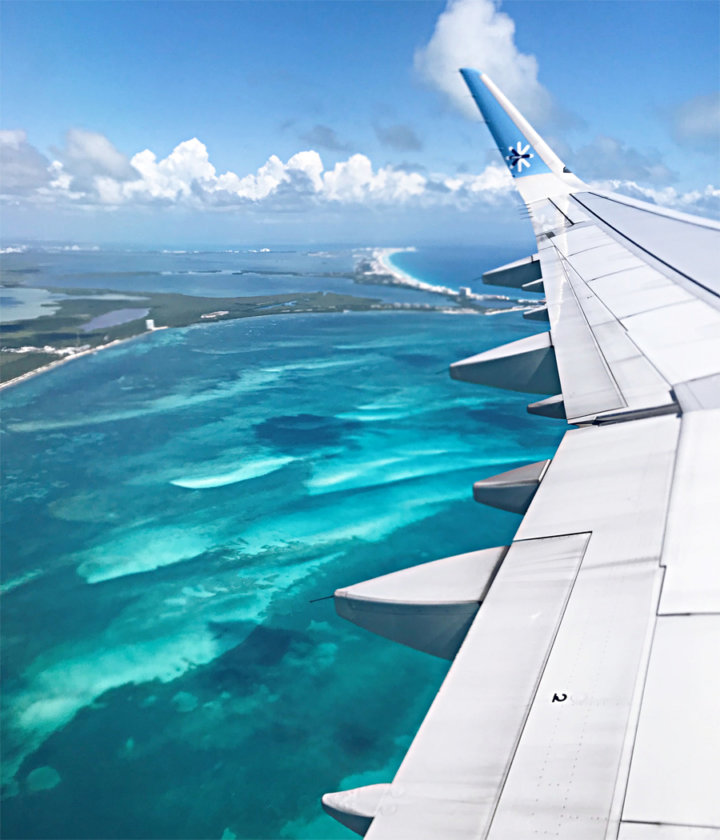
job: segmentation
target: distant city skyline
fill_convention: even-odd
[[[456,68],[468,65],[489,73],[526,114],[573,170],[586,180],[690,212],[720,216],[719,133],[720,28],[715,0],[604,2],[456,0],[452,2],[122,2],[5,2],[3,6],[3,101],[1,135],[4,244],[24,238],[149,244],[351,242],[399,245],[421,241],[472,241],[475,236],[531,242],[529,225],[520,223],[509,180],[488,133],[469,108]]]

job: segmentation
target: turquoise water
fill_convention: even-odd
[[[336,617],[328,596],[335,588],[423,561],[509,541],[520,518],[473,503],[470,485],[479,478],[552,455],[563,425],[526,415],[527,396],[455,383],[446,374],[450,361],[535,331],[517,312],[492,317],[427,313],[358,313],[269,317],[158,332],[73,362],[3,393],[3,692],[4,838],[336,838],[356,836],[322,814],[318,800],[323,791],[391,780],[446,671],[447,664],[363,632]]]

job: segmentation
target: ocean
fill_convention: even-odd
[[[565,424],[526,415],[529,396],[452,382],[446,370],[452,361],[538,331],[518,313],[362,312],[271,316],[159,331],[77,360],[2,392],[2,563],[3,769],[2,837],[12,838],[345,838],[356,836],[322,813],[318,798],[326,791],[391,780],[448,669],[449,664],[374,636],[336,617],[329,599],[334,589],[410,565],[510,541],[520,517],[474,504],[471,489],[474,480],[553,455]],[[11,255],[5,266],[34,286],[229,295],[323,289],[398,301],[439,302],[436,296],[404,288],[354,285],[344,274],[352,267],[353,249],[306,251],[227,250],[223,252],[28,251]],[[420,248],[393,256],[395,264],[421,281],[484,289],[473,280],[485,270],[522,255],[497,248]],[[52,299],[35,296],[30,305],[52,305]]]

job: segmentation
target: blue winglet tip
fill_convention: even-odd
[[[521,128],[498,98],[495,92],[487,85],[478,71],[470,68],[461,68],[460,72],[481,115],[492,135],[503,159],[514,178],[551,172],[551,170],[532,145]]]
[[[482,91],[484,91],[484,86],[482,83],[481,73],[477,70],[472,68],[461,68],[459,71],[464,81],[478,104],[479,106],[478,97],[482,96]]]

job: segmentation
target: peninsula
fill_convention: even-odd
[[[203,297],[172,293],[132,292],[133,309],[119,309],[118,297],[128,296],[123,293],[108,296],[109,289],[55,289],[61,296],[53,305],[58,307],[50,314],[0,325],[0,388],[78,357],[158,329],[213,323],[241,318],[271,315],[379,310],[426,310],[436,308],[425,304],[389,303],[377,299],[321,291],[244,297]]]
[[[340,292],[320,291],[229,297],[201,296],[173,292],[117,291],[105,286],[94,288],[47,288],[36,280],[37,268],[18,268],[6,272],[0,287],[11,295],[14,289],[31,290],[40,297],[45,294],[48,299],[40,303],[42,314],[7,320],[0,324],[0,388],[4,387],[87,354],[160,329],[213,323],[241,318],[306,313],[333,313],[353,311],[419,311],[495,313],[520,309],[535,302],[497,294],[478,294],[466,288],[455,289],[422,281],[399,269],[391,260],[393,254],[410,249],[402,248],[374,248],[358,254],[353,272],[318,272],[316,276],[332,278],[343,277],[358,285],[392,286],[423,293],[421,300],[408,302],[391,301]],[[289,274],[270,268],[259,270],[253,266],[253,274]],[[426,302],[428,293],[437,296],[437,304]],[[103,278],[112,283],[111,276],[99,274]],[[243,275],[246,271],[236,270],[232,274]]]

